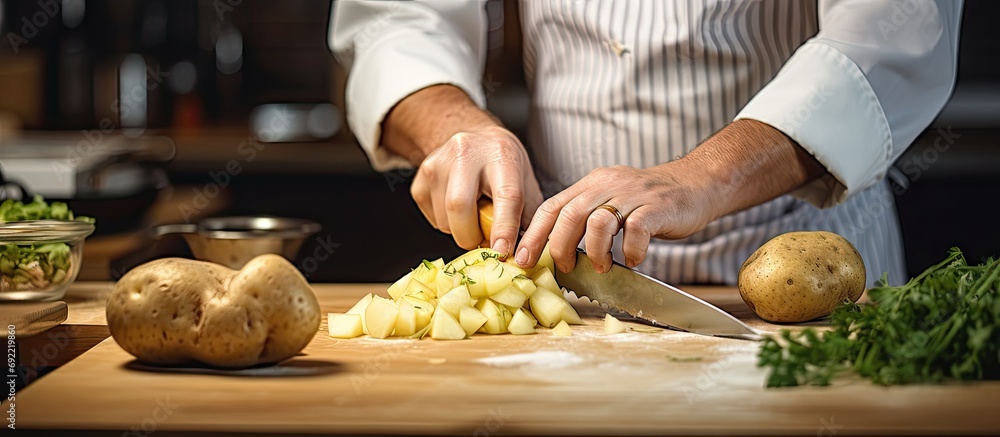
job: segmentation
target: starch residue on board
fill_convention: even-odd
[[[474,361],[487,365],[501,367],[516,367],[529,365],[538,367],[555,368],[566,367],[582,363],[584,359],[578,355],[567,351],[540,351],[536,352],[481,358]]]

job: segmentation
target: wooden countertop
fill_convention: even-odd
[[[997,434],[1000,430],[1000,416],[994,412],[1000,400],[1000,382],[884,388],[849,378],[826,388],[764,389],[765,372],[755,367],[757,343],[742,340],[720,339],[670,331],[636,332],[606,336],[602,330],[602,308],[577,302],[586,324],[574,327],[574,337],[554,337],[546,330],[531,336],[479,336],[465,341],[333,339],[325,335],[325,326],[301,355],[277,366],[257,370],[255,376],[206,372],[156,372],[143,369],[110,338],[16,394],[17,428],[121,431],[135,429],[166,435],[176,431],[222,431],[245,432],[499,435],[504,434],[789,434],[834,435],[885,433],[957,434],[962,433]],[[111,286],[106,283],[80,283],[66,296],[71,308],[67,324],[103,325],[103,300]],[[315,285],[323,311],[344,311],[365,293],[385,289],[378,285]],[[768,332],[777,328],[753,317],[732,288],[683,287]]]

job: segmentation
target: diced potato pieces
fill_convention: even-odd
[[[532,278],[536,286],[547,289],[553,292],[559,291],[560,289],[551,270],[547,269],[541,269],[536,272]]]
[[[442,309],[448,312],[454,317],[460,317],[460,312],[462,307],[469,306],[471,297],[470,296],[469,288],[465,285],[460,285],[443,295],[438,301],[437,309],[441,310]]]
[[[328,313],[328,332],[331,337],[345,339],[358,337],[363,335],[362,320],[361,316],[357,314],[344,314]]]
[[[395,336],[411,336],[417,331],[416,324],[416,314],[413,306],[407,299],[401,299],[396,302],[399,312],[397,316],[395,327],[393,334]]]
[[[468,337],[470,336],[484,326],[488,319],[482,312],[471,306],[465,306],[461,308],[459,320]]]
[[[551,272],[555,272],[555,268],[554,261],[550,253],[548,244],[546,244],[543,249],[539,259],[536,264],[536,272],[542,268],[548,269]]]
[[[462,270],[458,274],[463,275],[463,279],[467,285],[471,296],[478,299],[479,298],[488,297],[485,278],[485,269],[483,263],[469,266]]]
[[[616,318],[610,315],[611,314],[606,314],[604,321],[604,330],[606,334],[613,334],[622,333],[626,331],[627,329],[626,325]]]
[[[513,281],[513,285],[521,292],[527,297],[529,297],[533,294],[537,287],[531,279],[526,277],[516,277]]]
[[[392,302],[379,296],[375,296],[365,310],[364,319],[370,336],[383,339],[389,337],[395,328],[397,318],[399,311]]]
[[[563,320],[570,324],[583,324],[582,320],[578,313],[572,305],[567,301],[563,295],[565,293],[565,289],[562,289],[562,292],[556,294],[560,295],[559,296],[565,303],[562,316]]]
[[[499,292],[493,295],[490,299],[499,304],[501,304],[516,310],[516,309],[521,307],[527,299],[527,296],[516,288],[512,283],[510,286]]]
[[[511,334],[520,335],[535,334],[535,326],[537,323],[536,319],[527,312],[522,309],[518,309],[513,315],[507,329]]]
[[[428,286],[436,283],[436,277],[439,270],[435,264],[424,259],[413,271],[413,278]]]
[[[370,293],[364,297],[350,309],[344,314],[354,314],[362,316],[362,323],[363,333],[367,334],[368,332],[367,326],[364,319],[364,315],[366,310],[373,298],[374,294]]]
[[[446,311],[436,311],[433,317],[430,332],[431,338],[438,340],[462,340],[467,336],[466,332],[456,318]]]
[[[387,288],[392,301],[372,294],[366,296],[344,314],[329,314],[328,319],[330,335],[340,338],[352,338],[365,333],[377,338],[398,337],[422,338],[425,334],[437,339],[463,339],[477,332],[492,334],[511,333],[521,335],[534,333],[538,324],[549,328],[582,322],[575,309],[566,300],[554,276],[554,264],[546,246],[535,268],[525,271],[511,259],[500,261],[499,253],[487,248],[475,249],[447,263],[440,259],[422,262]],[[621,322],[611,318],[606,324],[606,329],[621,329]]]
[[[398,299],[403,295],[404,295],[407,288],[414,275],[414,271],[411,271],[392,284],[387,288],[387,292],[394,300]]]
[[[516,276],[524,276],[524,271],[514,264],[510,263],[501,262],[496,259],[489,259],[484,262],[485,281],[487,293],[491,296],[509,287]]]
[[[550,328],[554,326],[559,322],[569,317],[571,322],[575,322],[579,323],[580,319],[575,310],[563,297],[548,289],[539,287],[532,295],[529,299],[531,310],[541,325]]]
[[[476,248],[458,257],[446,264],[444,270],[448,270],[452,268],[456,270],[462,270],[468,266],[477,264],[481,264],[484,260],[492,258],[494,259],[499,257],[500,253],[488,248]]]
[[[407,286],[403,295],[415,297],[419,299],[429,301],[437,297],[435,291],[422,282],[413,277]]]
[[[429,325],[435,309],[433,303],[421,300],[414,297],[407,296],[402,298],[402,300],[406,300],[414,309],[415,321],[415,329],[418,331]]]
[[[436,277],[435,285],[436,289],[436,293],[443,294],[461,284],[462,276],[454,271],[442,269]]]
[[[564,319],[558,323],[552,330],[552,334],[556,336],[568,337],[573,335],[573,331]]]
[[[479,331],[489,334],[499,334],[507,332],[507,327],[509,323],[511,315],[508,309],[502,305],[498,305],[489,299],[481,299],[478,303],[476,307],[481,313],[487,317],[487,321]]]

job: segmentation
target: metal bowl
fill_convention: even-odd
[[[154,236],[158,238],[170,234],[181,234],[197,259],[216,263],[235,269],[240,269],[251,259],[262,254],[279,254],[290,260],[294,260],[304,240],[321,229],[319,224],[308,220],[265,216],[239,216],[203,219],[196,224],[177,224],[157,226],[154,230]]]

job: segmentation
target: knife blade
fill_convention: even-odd
[[[592,301],[623,311],[634,317],[662,326],[698,334],[759,340],[760,333],[726,312],[682,290],[615,262],[607,273],[600,273],[595,270],[585,251],[578,248],[576,267],[570,273],[555,272],[556,281],[579,297],[586,297]]]
[[[634,317],[659,326],[698,334],[756,340],[761,339],[760,333],[726,312],[684,291],[613,261],[611,269],[603,274],[596,271],[584,250],[578,249],[576,266],[570,273],[555,271],[556,281],[579,297],[585,297],[594,302],[623,311]],[[489,198],[481,198],[477,204],[481,228],[485,236],[484,247],[488,247],[493,219],[493,205]]]

